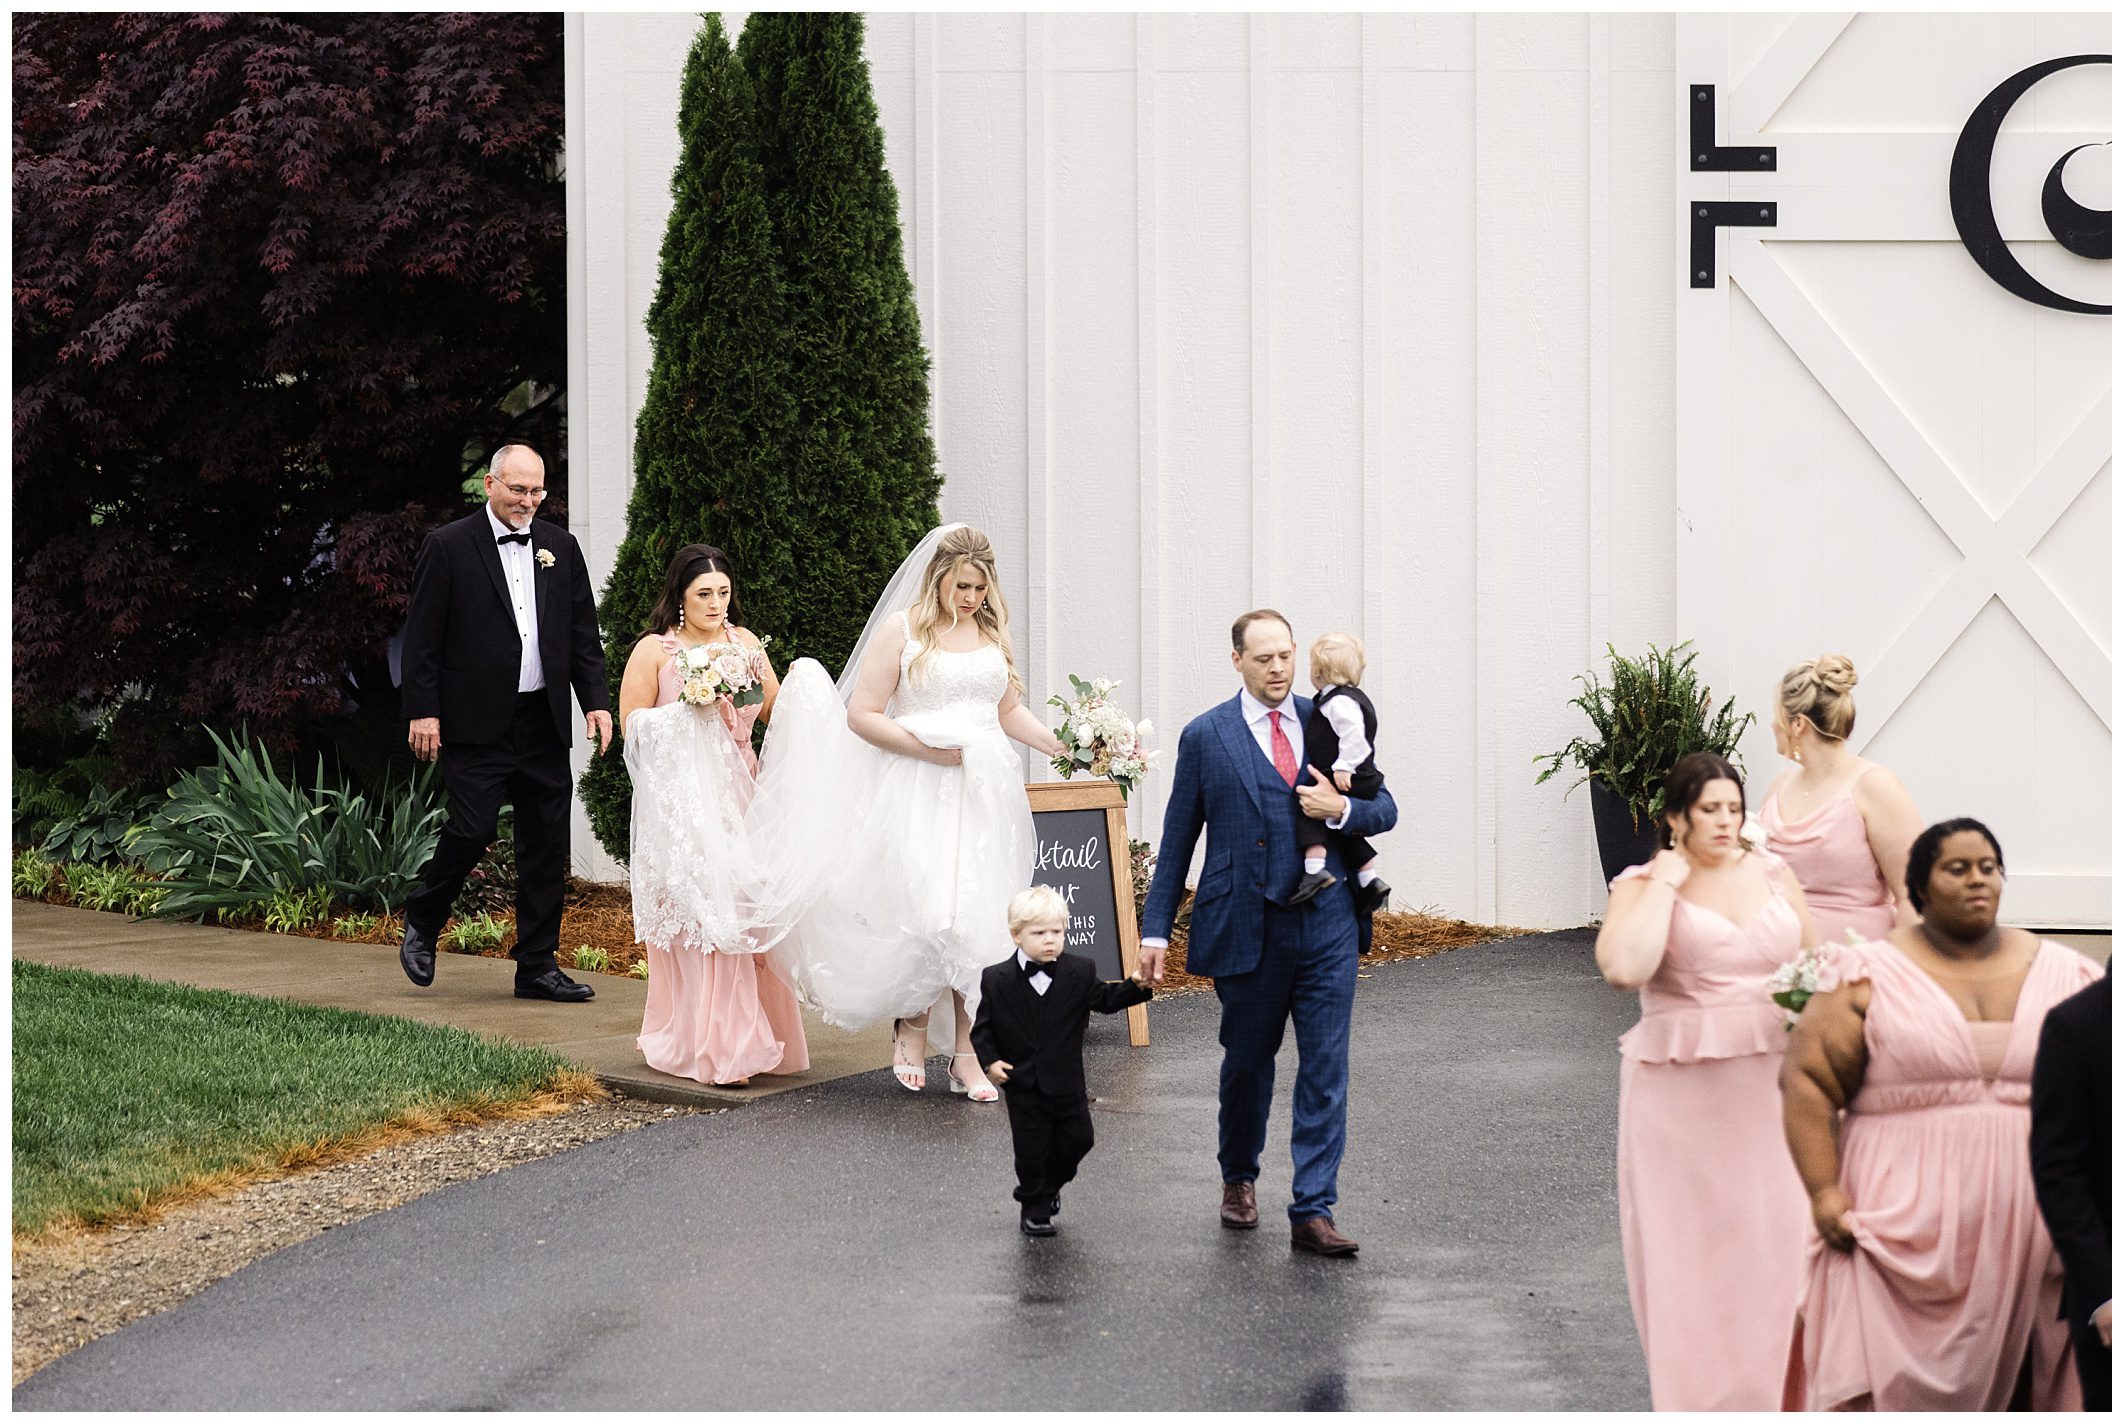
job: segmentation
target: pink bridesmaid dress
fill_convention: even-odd
[[[1873,982],[1864,1031],[1867,1059],[1864,1080],[1842,1117],[1840,1179],[1854,1206],[1847,1219],[1857,1245],[1846,1255],[1811,1239],[1800,1324],[1792,1347],[1786,1405],[1813,1410],[1857,1406],[1883,1410],[2004,1410],[2025,1361],[2032,1359],[2032,1409],[2077,1411],[2082,1404],[2066,1321],[2059,1318],[2064,1273],[2037,1207],[2030,1162],[2030,1076],[2043,1017],[2052,1006],[2101,976],[2099,965],[2051,941],[2041,942],[2008,1024],[1971,1023],[1944,989],[1891,943],[1877,941],[1858,946],[1827,946],[1824,988],[1862,978]]]
[[[758,1073],[793,1074],[809,1068],[808,1052],[799,1005],[792,989],[775,974],[763,955],[702,952],[643,941],[650,972],[643,1024],[637,1044],[650,1068],[705,1083],[729,1083]],[[749,737],[760,707],[739,708],[732,735],[741,749],[744,771],[719,791],[749,804],[758,765]],[[660,671],[657,707],[679,701],[678,638],[668,633],[661,636],[666,652],[674,655]]]
[[[1845,945],[1853,928],[1863,940],[1884,937],[1895,924],[1895,902],[1874,855],[1851,787],[1804,818],[1788,821],[1781,812],[1775,786],[1762,806],[1760,818],[1766,837],[1766,848],[1787,863],[1803,891],[1823,943]]]
[[[1653,1406],[1660,1410],[1769,1410],[1778,1407],[1810,1220],[1807,1198],[1784,1145],[1778,1075],[1787,1038],[1782,1012],[1768,999],[1767,975],[1799,950],[1800,923],[1780,888],[1776,861],[1757,854],[1771,895],[1745,926],[1677,896],[1661,966],[1640,989],[1641,1021],[1623,1036],[1618,1141],[1618,1195],[1628,1290],[1649,1373]],[[1648,874],[1638,865],[1617,879]]]

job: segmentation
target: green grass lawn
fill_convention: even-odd
[[[17,1235],[72,1221],[93,1225],[139,1213],[218,1174],[274,1167],[388,1124],[495,1111],[549,1088],[582,1086],[582,1076],[554,1054],[415,1022],[16,961],[13,966],[13,1227]]]

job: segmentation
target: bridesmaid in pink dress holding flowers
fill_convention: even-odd
[[[1911,847],[1906,888],[1922,919],[1865,945],[1825,947],[1823,972],[1792,1036],[1783,1074],[1787,1141],[1810,1198],[1815,1229],[1799,1326],[1792,1345],[1785,1406],[1795,1409],[1958,1410],[2078,1410],[2082,1402],[2070,1348],[2070,1323],[2060,1317],[2064,1272],[2037,1206],[2030,1154],[2030,1079],[2041,1026],[2048,1009],[2101,976],[2098,965],[2070,949],[1996,922],[2005,866],[1996,839],[1981,823],[1965,818],[1927,828]]]
[[[1776,1409],[1800,1286],[1808,1217],[1807,1199],[1783,1149],[1777,1077],[1786,1039],[1782,1012],[1768,998],[1769,973],[1816,939],[1801,890],[1775,858],[1746,848],[1739,839],[1746,811],[1740,776],[1723,757],[1700,751],[1681,758],[1665,781],[1661,852],[1616,878],[1596,945],[1596,960],[1608,984],[1640,991],[1642,1018],[1623,1038],[1618,1138],[1618,1196],[1629,1296],[1643,1348],[1655,1410]]]
[[[1853,663],[1841,654],[1827,654],[1791,666],[1781,681],[1773,728],[1779,754],[1797,763],[1797,769],[1772,781],[1760,816],[1768,850],[1785,861],[1800,883],[1825,943],[1844,944],[1854,930],[1860,939],[1878,939],[1897,924],[1914,924],[1917,916],[1903,897],[1904,868],[1910,845],[1923,824],[1910,797],[1892,770],[1852,753],[1847,741],[1856,719],[1852,691],[1859,682]]]
[[[650,1068],[709,1084],[742,1087],[753,1073],[797,1074],[809,1066],[798,1000],[762,954],[780,934],[774,909],[760,902],[762,875],[742,829],[758,771],[750,736],[755,719],[769,715],[779,686],[758,639],[743,627],[727,555],[708,545],[681,547],[668,567],[664,589],[622,677],[620,719],[633,790],[630,871],[636,934],[645,947],[649,974],[643,1026],[637,1042]],[[761,700],[739,708],[727,694],[698,707],[682,701],[682,664],[692,654],[756,684]]]

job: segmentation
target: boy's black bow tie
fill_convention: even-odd
[[[518,532],[497,536],[497,544],[513,544],[524,545],[530,543],[531,535],[527,532]]]
[[[1036,974],[1053,974],[1053,962],[1044,962],[1028,958],[1021,961],[1021,973],[1028,980]]]

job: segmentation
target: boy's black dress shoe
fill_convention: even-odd
[[[1310,900],[1323,890],[1338,883],[1338,879],[1324,870],[1307,873],[1290,895],[1283,900],[1284,906],[1296,906]]]
[[[1057,1233],[1051,1219],[1051,1213],[1036,1215],[1035,1211],[1047,1211],[1048,1203],[1037,1204],[1026,1203],[1021,1206],[1020,1230],[1025,1235],[1037,1237],[1051,1237]]]
[[[1375,878],[1371,883],[1358,886],[1356,893],[1356,909],[1359,914],[1371,915],[1385,908],[1390,894],[1390,886],[1382,879]]]
[[[583,1002],[594,998],[594,991],[590,986],[570,979],[556,967],[527,978],[518,978],[515,987],[515,996],[524,999],[541,999],[559,1002]]]
[[[415,986],[426,987],[433,983],[435,968],[435,945],[432,937],[418,930],[408,923],[405,929],[400,951],[401,966]]]

